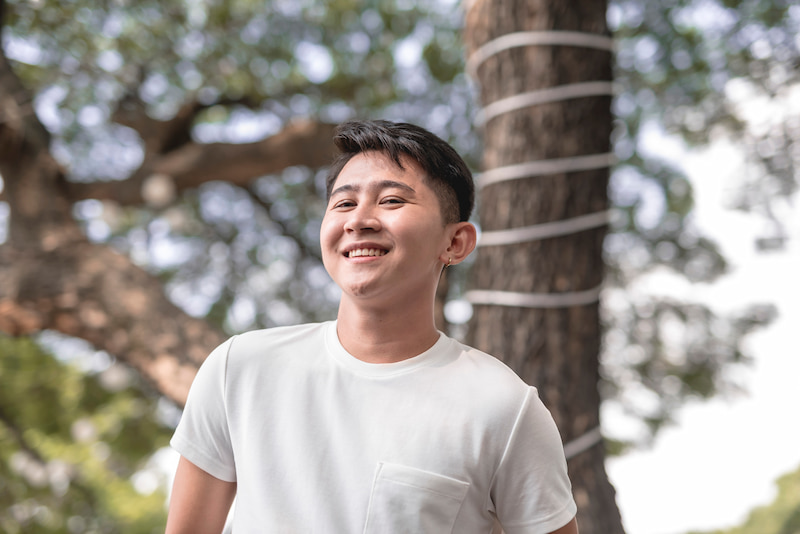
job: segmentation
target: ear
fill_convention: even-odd
[[[474,225],[469,222],[460,222],[448,225],[450,240],[449,245],[446,250],[440,257],[443,264],[455,265],[461,262],[475,249],[477,240],[477,231]]]

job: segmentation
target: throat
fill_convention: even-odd
[[[340,306],[337,323],[337,334],[344,349],[354,357],[368,363],[395,363],[412,358],[428,350],[436,343],[440,335],[433,321],[433,317],[420,321],[407,316],[388,316],[378,317],[373,314],[349,314],[346,306]]]

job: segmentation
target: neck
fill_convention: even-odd
[[[418,355],[432,347],[440,336],[435,326],[432,306],[423,313],[398,313],[394,311],[367,308],[355,305],[344,298],[340,305],[337,319],[337,332],[341,345],[353,356],[368,363],[392,363],[404,360]]]

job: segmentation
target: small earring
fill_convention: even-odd
[[[452,261],[451,257],[448,257],[448,261],[446,265],[445,264],[445,268],[449,267],[451,265],[451,261]]]

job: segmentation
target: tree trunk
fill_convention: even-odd
[[[479,179],[479,213],[483,244],[479,247],[468,296],[475,306],[467,342],[505,361],[527,382],[536,386],[552,413],[566,443],[599,434],[599,352],[601,337],[597,291],[603,279],[602,245],[606,230],[603,221],[608,208],[607,193],[611,122],[610,105],[611,55],[607,48],[606,3],[587,0],[476,0],[467,10],[465,35],[468,63],[480,88],[484,123],[484,173]],[[612,534],[624,532],[612,487],[605,474],[602,441],[588,439],[588,444],[568,461],[582,534]],[[601,46],[572,43],[567,45],[554,34],[535,33],[540,42],[486,53],[485,44],[513,33],[556,31],[581,33]],[[587,222],[555,238],[546,225],[538,237],[512,239],[510,244],[488,244],[492,232],[566,220]],[[529,102],[502,110],[502,99],[558,86],[569,86],[531,96]],[[512,166],[549,160],[544,169]],[[511,179],[499,179],[501,168],[515,176]],[[577,87],[579,94],[563,98]]]

